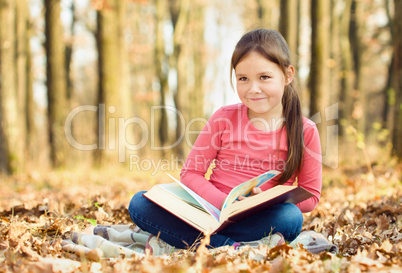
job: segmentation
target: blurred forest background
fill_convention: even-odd
[[[199,131],[213,111],[221,106],[237,102],[237,95],[230,85],[230,58],[236,42],[247,31],[258,27],[278,29],[288,42],[296,68],[304,115],[317,122],[322,138],[325,165],[335,168],[340,164],[361,163],[369,167],[379,161],[402,159],[402,0],[396,0],[221,0],[130,0],[0,0],[0,172],[4,174],[22,173],[37,170],[102,167],[120,164],[131,169],[134,160],[154,159],[184,160]]]

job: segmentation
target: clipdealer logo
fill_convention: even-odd
[[[138,151],[142,149],[150,142],[150,149],[154,151],[170,150],[178,145],[183,141],[190,147],[194,147],[191,141],[191,135],[207,134],[211,134],[211,141],[219,136],[220,132],[213,134],[210,125],[205,118],[194,118],[187,122],[182,113],[172,106],[152,106],[150,124],[143,119],[135,116],[130,118],[118,117],[112,117],[106,118],[106,111],[111,114],[115,113],[117,109],[114,105],[106,108],[105,104],[99,104],[99,106],[91,105],[83,105],[72,109],[66,118],[64,127],[66,139],[71,146],[82,151],[90,151],[98,149],[103,150],[118,150],[118,159],[120,163],[127,162],[127,151]],[[309,118],[318,125],[325,124],[325,136],[321,136],[322,152],[318,153],[305,146],[305,152],[318,161],[322,162],[322,164],[334,169],[338,167],[339,161],[338,125],[336,122],[338,118],[338,102],[325,108],[323,113],[320,112]],[[157,146],[155,137],[158,131],[156,120],[158,116],[157,112],[163,109],[177,117],[177,121],[185,128],[175,142],[164,146]],[[89,144],[85,144],[81,143],[74,138],[72,127],[74,119],[78,119],[80,114],[87,111],[97,113],[98,127],[98,135],[97,142]],[[263,150],[272,145],[276,145],[276,138],[271,139],[273,143],[267,143],[267,147],[255,147],[247,138],[252,135],[257,133],[250,129],[250,125],[245,125],[246,130],[236,133],[233,125],[230,119],[224,118],[218,118],[213,122],[220,122],[225,124],[227,128],[225,134],[229,138],[228,145],[225,149],[229,148],[241,149],[238,144],[234,145],[230,140],[239,136],[235,134],[243,134],[245,141],[245,145],[254,150]],[[142,163],[143,168],[148,169],[163,168],[168,165],[167,162],[147,162],[152,159],[141,160],[137,155],[129,154],[130,165],[130,169],[139,167]],[[126,136],[130,126],[135,126],[140,138],[136,140],[136,144]],[[198,121],[206,125],[203,131],[191,130],[192,126]],[[213,149],[215,144],[213,140],[207,145],[196,148],[199,150],[209,149],[211,144]],[[181,160],[170,159],[176,162]]]

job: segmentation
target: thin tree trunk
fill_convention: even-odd
[[[277,0],[272,0],[268,1],[264,0],[256,0],[257,6],[257,15],[259,20],[259,24],[261,28],[266,28],[277,29],[278,27],[278,21],[280,20],[280,16],[278,12],[279,7],[278,9],[279,4]]]
[[[205,117],[204,116],[204,77],[206,65],[206,55],[207,57],[206,47],[204,42],[204,32],[205,6],[202,0],[193,1],[194,7],[190,12],[190,23],[193,27],[190,35],[192,41],[190,50],[191,58],[188,60],[192,62],[191,67],[194,67],[192,74],[187,77],[195,79],[190,83],[194,83],[188,87],[190,93],[188,105],[190,106],[190,111],[188,124],[189,125],[189,131],[196,132],[200,132],[205,124],[198,119]],[[187,148],[186,153],[189,152],[196,139],[199,134],[191,134],[188,138],[190,142],[186,147]]]
[[[98,58],[98,73],[99,79],[98,102],[98,125],[96,134],[98,137],[98,148],[94,154],[94,160],[96,165],[101,166],[107,163],[117,162],[118,158],[117,147],[117,139],[116,120],[120,111],[119,104],[120,72],[119,59],[120,61],[119,50],[119,41],[118,28],[116,14],[116,0],[107,0],[107,6],[103,9],[98,11],[97,16],[97,29],[96,38],[99,57]]]
[[[22,154],[21,147],[22,143],[20,135],[20,131],[17,100],[17,96],[15,55],[15,8],[14,1],[10,0],[0,0],[0,80],[0,155],[0,171],[9,174],[20,171]]]
[[[402,20],[399,19],[402,17],[402,1],[394,0],[395,13],[394,28],[394,87],[395,91],[396,103],[394,110],[394,125],[392,137],[393,149],[394,152],[400,161],[402,161]]]
[[[296,56],[293,62],[296,68],[296,71],[299,71],[300,67],[299,53],[299,48],[301,43],[300,39],[301,27],[301,22],[302,14],[301,16],[302,11],[301,7],[302,3],[302,0],[297,0],[297,6],[296,15],[297,13],[296,20],[296,24],[295,28],[296,32],[296,50],[294,54],[296,54]],[[296,76],[299,84],[300,82],[299,73],[297,73]],[[300,86],[299,89],[300,91]]]
[[[35,109],[35,105],[33,93],[33,85],[34,79],[32,65],[32,57],[31,50],[27,50],[27,68],[26,66],[27,73],[27,92],[25,105],[26,105],[25,119],[26,133],[26,145],[28,153],[28,161],[36,162],[40,151],[36,144],[37,141],[35,121],[34,117]],[[29,33],[32,31],[29,29]]]
[[[395,95],[391,93],[395,91],[392,89],[394,72],[394,54],[392,54],[391,60],[388,69],[388,75],[386,83],[383,90],[384,103],[382,115],[382,123],[384,128],[389,128],[392,132],[392,120],[390,120],[391,114],[393,108],[391,104],[391,99]],[[385,7],[388,19],[389,24],[389,28],[391,36],[391,41],[394,45],[393,37],[394,39],[394,25],[389,6],[389,3],[393,0],[386,0],[385,3]]]
[[[353,0],[351,8],[350,28],[349,37],[351,45],[355,76],[353,98],[353,112],[352,116],[357,122],[357,127],[361,132],[365,133],[366,129],[365,113],[366,107],[366,95],[363,89],[362,82],[363,84],[362,71],[362,59],[364,48],[361,41],[362,40],[363,8],[363,3],[360,1]]]
[[[65,50],[66,58],[66,75],[67,85],[66,94],[68,103],[71,103],[73,88],[73,82],[70,74],[72,62],[73,45],[74,39],[74,29],[77,18],[76,19],[75,8],[75,3],[76,2],[72,1],[71,6],[72,21],[71,24],[70,29],[71,37],[70,35],[70,40],[66,45]]]
[[[185,132],[185,128],[187,108],[190,107],[186,102],[184,92],[185,84],[186,67],[185,69],[184,62],[185,62],[182,49],[184,42],[184,33],[188,20],[188,15],[190,2],[187,0],[179,0],[177,1],[172,1],[170,5],[170,12],[174,29],[173,38],[174,51],[170,63],[172,68],[177,71],[177,84],[176,91],[173,96],[177,113],[176,118],[177,123],[176,126],[176,141],[178,141],[176,148],[177,154],[180,158],[184,157],[184,143],[183,139]],[[184,122],[182,119],[184,116]]]
[[[330,32],[331,34],[329,38],[329,58],[326,63],[329,68],[329,83],[328,87],[329,97],[329,103],[338,102],[340,98],[339,94],[340,90],[340,77],[341,67],[340,40],[340,36],[341,14],[345,11],[338,5],[340,5],[339,1],[331,0],[330,3]]]
[[[121,116],[126,119],[132,117],[132,111],[130,110],[132,107],[131,102],[132,102],[130,94],[129,73],[127,48],[124,31],[126,24],[126,1],[116,1],[117,32],[118,36],[118,42],[119,64],[119,78],[120,76],[119,85],[119,93],[120,105],[119,105]],[[132,139],[133,134],[130,132],[126,132],[128,137]]]
[[[66,87],[67,89],[65,66],[65,47],[63,41],[63,30],[60,18],[61,9],[60,4],[60,0],[45,0],[45,28],[46,40],[45,44],[47,60],[47,85],[48,107],[48,122],[49,132],[50,156],[53,167],[62,167],[65,165],[67,156],[66,151],[67,142],[64,133],[64,125],[66,114]]]
[[[293,65],[297,71],[299,71],[298,60],[299,50],[298,52],[299,42],[299,32],[300,7],[300,0],[285,0],[280,2],[280,13],[279,30],[287,42],[290,50],[291,60]],[[300,74],[296,73],[295,78],[295,82],[299,84],[299,75]]]
[[[311,0],[311,7],[312,30],[311,45],[311,57],[310,80],[310,116],[314,116],[318,115],[320,120],[317,125],[321,138],[326,140],[326,134],[324,120],[325,119],[324,112],[325,107],[329,106],[328,91],[328,82],[329,84],[327,61],[329,56],[328,54],[329,44],[328,46],[329,38],[329,0]]]
[[[156,70],[156,74],[159,80],[160,86],[160,115],[158,127],[158,136],[160,143],[160,147],[163,147],[168,141],[169,136],[168,133],[168,121],[166,107],[166,95],[169,89],[168,83],[169,61],[167,57],[165,52],[164,31],[164,22],[166,18],[166,8],[165,1],[161,0],[156,0],[156,37],[155,52]],[[165,156],[165,150],[162,148],[162,156]]]
[[[393,55],[390,63],[388,67],[388,74],[386,84],[382,92],[383,94],[384,100],[384,104],[382,114],[382,123],[384,128],[388,128],[392,127],[388,125],[389,120],[389,116],[391,109],[390,105],[391,101],[391,98],[395,97],[395,94],[390,94],[395,91],[393,90],[392,89],[393,78],[394,70],[393,72],[394,64],[394,57]]]
[[[298,53],[297,47],[298,19],[297,21],[298,15],[298,0],[281,0],[280,3],[280,13],[279,30],[287,42],[291,53],[291,58],[294,64],[298,63],[297,62],[297,51]]]
[[[26,160],[29,154],[29,149],[25,148],[30,144],[27,133],[28,129],[27,118],[28,118],[27,111],[27,97],[31,87],[32,82],[29,81],[30,65],[29,57],[30,59],[30,44],[29,21],[29,8],[26,0],[20,0],[16,2],[16,49],[17,83],[17,100],[19,115],[19,120],[20,134],[22,149],[24,155],[22,160],[23,168],[25,168]]]
[[[118,112],[119,118],[124,118],[125,121],[133,117],[133,102],[130,85],[130,74],[128,60],[129,59],[127,45],[124,32],[127,25],[127,18],[126,14],[127,10],[127,1],[121,1],[119,0],[115,2],[116,4],[116,16],[117,20],[116,25],[118,37],[118,51],[119,57],[118,62],[119,80],[118,84],[119,86],[117,92],[119,101],[118,108]],[[135,154],[138,152],[132,148],[137,143],[138,143],[135,129],[132,128],[135,126],[128,126],[124,128],[125,125],[119,123],[118,132],[119,136],[118,140],[119,150],[119,162],[126,162],[130,154]]]
[[[340,37],[341,61],[342,67],[342,71],[340,93],[340,118],[342,119],[351,120],[352,113],[353,107],[353,97],[354,73],[352,65],[352,58],[350,42],[349,37],[350,15],[351,10],[352,0],[345,0],[345,6],[344,11],[341,18]],[[340,133],[343,134],[342,127]]]

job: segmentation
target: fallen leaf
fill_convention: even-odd
[[[393,246],[390,242],[389,240],[386,240],[381,244],[380,249],[381,249],[387,252],[391,252]]]
[[[38,273],[51,273],[55,272],[60,273],[70,273],[74,272],[81,267],[81,263],[76,261],[73,261],[68,259],[46,258],[41,258],[39,261],[31,263],[28,265],[29,272]]]

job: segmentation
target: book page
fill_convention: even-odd
[[[194,207],[207,213],[208,213],[199,203],[196,199],[191,196],[188,192],[179,185],[176,183],[171,183],[167,184],[158,184],[157,186],[162,188],[172,194],[176,197],[180,199]]]
[[[248,196],[251,192],[252,188],[257,187],[259,187],[273,178],[279,174],[280,174],[280,172],[275,170],[271,170],[247,181],[239,185],[232,189],[230,193],[228,195],[222,208],[223,211],[227,206],[231,204],[236,200],[237,200],[239,196]]]
[[[238,218],[245,210],[249,216],[250,212],[252,214],[262,209],[281,203],[289,202],[290,203],[296,204],[314,196],[313,194],[302,187],[298,186],[282,185],[278,185],[259,194],[252,196],[234,204],[228,205],[227,209],[223,210],[221,214],[221,223],[231,217],[231,221],[236,221],[236,216],[238,220],[244,217],[241,216]]]
[[[193,191],[178,180],[169,174],[167,172],[167,175],[171,177],[174,180],[198,202],[205,210],[219,222],[220,212],[217,208],[205,200]]]

